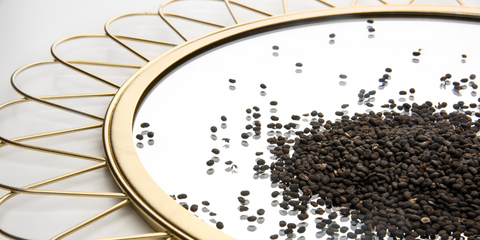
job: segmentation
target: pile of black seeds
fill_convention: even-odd
[[[380,239],[389,236],[396,238],[415,239],[419,237],[435,239],[437,235],[444,239],[460,239],[461,234],[471,240],[480,233],[480,174],[478,170],[480,163],[480,138],[476,134],[480,126],[480,122],[461,112],[437,112],[431,101],[423,104],[412,103],[410,116],[393,111],[358,113],[351,117],[343,116],[341,121],[333,122],[327,121],[323,128],[309,128],[295,132],[297,136],[293,144],[289,144],[283,136],[269,138],[268,142],[277,145],[271,152],[277,158],[270,166],[272,183],[278,183],[282,191],[283,202],[278,205],[285,209],[298,210],[298,218],[302,220],[308,218],[309,208],[314,209],[316,214],[323,214],[325,211],[316,211],[314,206],[326,204],[327,208],[338,207],[342,216],[351,216],[353,223],[363,223],[361,227],[354,232],[346,233],[349,238],[373,239],[375,235]],[[316,225],[317,229],[323,228],[338,216],[332,213]],[[326,233],[331,236],[340,230],[329,226]],[[318,126],[324,123],[314,121],[310,125]],[[314,198],[318,196],[317,204],[310,204]],[[280,192],[274,191],[272,197],[278,196]]]

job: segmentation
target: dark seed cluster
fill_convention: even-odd
[[[333,123],[328,121],[324,126],[328,131],[297,131],[294,144],[287,144],[284,137],[270,137],[269,142],[278,145],[270,152],[277,157],[270,167],[272,183],[278,183],[283,192],[273,192],[271,197],[283,196],[283,202],[278,205],[282,208],[298,210],[297,217],[301,220],[308,218],[308,209],[314,209],[315,214],[323,214],[324,210],[308,204],[318,196],[315,206],[326,204],[327,208],[336,207],[340,209],[339,213],[333,212],[315,226],[319,229],[323,229],[341,214],[343,216],[351,215],[352,221],[364,223],[353,232],[347,233],[347,237],[354,239],[361,235],[363,239],[371,239],[376,235],[380,240],[388,235],[395,238],[415,239],[441,236],[443,240],[451,236],[459,240],[461,234],[467,237],[478,235],[480,231],[480,174],[477,170],[480,164],[480,138],[476,134],[480,126],[480,121],[473,121],[467,114],[454,112],[437,112],[431,101],[423,104],[413,103],[410,109],[412,115],[403,115],[395,111],[380,113],[371,112],[352,116]],[[347,232],[348,229],[342,229],[337,225],[331,224],[325,232],[332,237],[338,231]],[[284,232],[293,232],[293,228],[289,226]],[[285,227],[285,222],[280,222],[281,227]]]

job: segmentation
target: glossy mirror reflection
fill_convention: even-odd
[[[410,107],[430,101],[436,111],[471,113],[473,121],[477,120],[478,104],[476,77],[480,60],[480,51],[475,36],[480,27],[479,23],[444,19],[359,18],[315,23],[264,33],[236,41],[207,52],[184,64],[167,76],[150,91],[138,110],[132,134],[140,160],[150,175],[165,192],[176,197],[177,202],[205,221],[238,239],[265,239],[276,234],[282,239],[309,239],[326,238],[331,235],[341,239],[360,237],[362,230],[355,236],[351,235],[363,225],[341,216],[343,206],[328,208],[317,206],[318,194],[309,195],[306,209],[299,208],[297,196],[297,206],[285,197],[269,166],[277,161],[278,141],[284,141],[283,145],[294,145],[297,131],[319,127],[316,131],[331,132],[328,125],[359,113],[394,111],[402,115],[411,115]],[[377,195],[391,199],[399,186],[387,188],[394,179],[387,180],[377,177],[375,182]],[[365,196],[372,188],[357,181],[355,195]],[[324,156],[315,162],[322,172],[328,171]],[[287,226],[279,225],[280,221],[297,224],[290,235]],[[297,183],[310,181],[309,177],[296,174]],[[345,155],[336,156],[332,153],[335,162],[345,161]],[[296,189],[300,197],[309,190]],[[387,209],[401,208],[399,201]],[[289,156],[295,155],[293,147],[287,151]],[[400,199],[417,201],[410,196]],[[363,174],[365,182],[372,176]],[[377,167],[365,164],[371,171]],[[318,223],[323,221],[325,226],[320,229]],[[389,163],[382,168],[395,167]],[[399,212],[392,209],[394,217]],[[344,135],[353,141],[355,137]],[[340,229],[335,231],[335,222]],[[442,109],[443,101],[448,104]],[[354,166],[360,172],[362,167]],[[413,187],[412,192],[420,190]],[[340,167],[337,171],[346,171]]]

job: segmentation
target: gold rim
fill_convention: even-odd
[[[259,33],[281,28],[314,22],[356,17],[429,17],[452,18],[476,21],[480,20],[480,12],[478,8],[470,8],[458,6],[406,5],[379,5],[381,6],[349,7],[317,10],[277,16],[234,26],[214,32],[202,37],[187,42],[159,56],[147,64],[129,78],[116,94],[107,110],[103,132],[104,147],[110,169],[117,182],[129,197],[138,211],[155,230],[164,230],[181,239],[234,239],[222,232],[217,230],[191,214],[173,200],[154,182],[142,165],[137,155],[132,137],[132,128],[136,111],[146,93],[167,74],[186,61],[204,52],[226,43]]]

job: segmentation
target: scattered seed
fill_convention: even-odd
[[[216,148],[214,148],[210,151],[215,154],[219,154],[221,152]]]
[[[224,228],[224,224],[222,222],[218,222],[217,221],[216,226],[218,229],[223,229]]]
[[[182,193],[183,194],[180,194],[176,197],[179,199],[186,199],[187,197],[187,195]]]

